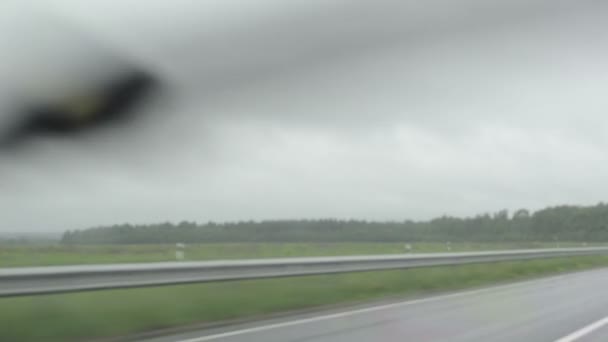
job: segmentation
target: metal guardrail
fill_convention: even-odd
[[[0,269],[0,297],[31,295],[95,290],[223,281],[338,273],[453,265],[561,257],[600,254],[608,254],[608,247],[596,247],[594,248],[573,248],[493,251],[481,252],[443,253],[364,256],[289,258],[240,260],[189,262],[173,262],[130,264],[10,268]]]

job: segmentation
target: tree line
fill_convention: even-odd
[[[169,222],[154,224],[126,224],[67,231],[62,236],[62,244],[134,244],[187,242],[192,243],[233,242],[365,242],[470,241],[486,242],[519,241],[583,241],[587,242],[608,241],[608,204],[600,203],[593,206],[562,206],[550,207],[534,212],[524,209],[517,210],[511,214],[506,210],[464,218],[443,216],[426,221],[401,221],[379,222],[360,220],[343,220],[333,219],[245,221],[220,223],[210,222],[201,224],[185,221],[175,224]]]

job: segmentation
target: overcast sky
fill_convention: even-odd
[[[111,56],[122,56],[155,73],[163,83],[163,92],[144,107],[137,123],[69,139],[33,139],[17,152],[0,155],[0,231],[56,231],[125,222],[191,221],[336,217],[379,220],[424,219],[445,214],[461,216],[519,208],[537,209],[556,204],[593,204],[608,199],[608,5],[600,1],[499,0],[363,1],[270,0],[58,1],[39,2],[7,1],[0,13],[1,95],[4,110],[0,123],[9,121],[11,104],[28,96],[36,98],[74,87],[113,63]]]

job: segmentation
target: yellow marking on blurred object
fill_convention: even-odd
[[[99,96],[79,96],[70,101],[66,103],[65,108],[67,112],[73,120],[80,122],[85,122],[95,117],[97,113],[103,102]]]

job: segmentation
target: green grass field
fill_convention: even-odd
[[[26,247],[0,246],[0,267],[36,266],[53,265],[88,264],[171,261],[175,260],[175,245],[111,245],[73,246],[51,245],[49,246],[30,246]],[[227,243],[223,244],[205,244],[187,245],[186,250],[186,260],[202,260],[281,257],[381,254],[404,253],[404,243],[259,243],[255,244],[237,243]],[[556,243],[530,242],[528,243],[456,243],[450,244],[451,252],[466,251],[529,248],[544,248],[555,247]],[[447,252],[446,243],[412,243],[413,253],[440,252]],[[581,243],[560,243],[561,247],[581,246]]]
[[[408,297],[524,279],[544,275],[608,266],[608,256],[587,256],[581,257],[471,265],[302,277],[174,286],[0,299],[0,341],[79,341],[95,338],[116,336],[172,327],[237,318],[254,318],[264,314],[336,304],[352,303],[395,295]],[[149,261],[172,260],[174,246],[107,246],[61,247],[49,247],[1,249],[0,264],[4,266]],[[340,255],[402,252],[403,244],[223,244],[189,246],[187,254],[192,259],[209,259],[311,255]],[[527,246],[463,244],[451,246],[454,251],[504,248],[547,247],[552,244]],[[414,246],[418,252],[446,251],[444,244],[422,244]]]

